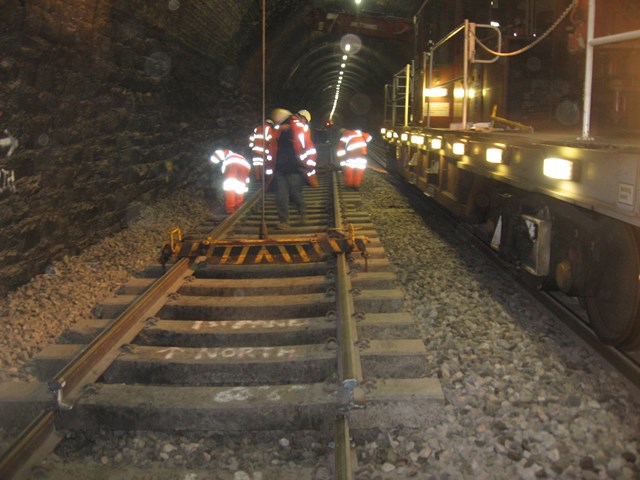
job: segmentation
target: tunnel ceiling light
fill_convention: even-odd
[[[574,162],[566,159],[550,157],[552,158],[544,158],[543,171],[544,175],[551,178],[562,180],[574,180]]]
[[[503,163],[503,151],[501,148],[491,147],[486,150],[486,162],[498,164]]]
[[[452,150],[453,154],[458,155],[464,155],[465,151],[465,143],[459,142],[455,142],[452,146]]]
[[[344,63],[343,64],[342,62],[341,67],[343,70],[346,66],[346,64]]]
[[[342,60],[345,61],[346,61],[348,57],[349,56],[345,54],[342,56]]]
[[[355,4],[358,5],[361,3],[361,0],[355,0]]]
[[[438,150],[442,148],[442,140],[439,138],[432,138],[431,141],[431,145],[432,149]]]
[[[351,48],[351,45],[348,43],[344,45],[346,46],[344,47],[345,51],[349,52]]]

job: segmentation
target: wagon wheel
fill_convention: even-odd
[[[592,264],[592,287],[588,296],[584,298],[591,325],[600,339],[605,343],[628,349],[637,348],[640,344],[640,237],[636,228],[614,220],[598,243],[599,254]]]

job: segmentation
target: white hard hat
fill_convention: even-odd
[[[309,111],[305,109],[304,109],[297,111],[297,115],[300,116],[304,117],[309,123],[311,120],[311,115]]]
[[[278,125],[284,121],[290,116],[293,114],[289,111],[285,109],[281,108],[277,108],[272,111],[271,115],[271,119],[272,119],[275,125]]]

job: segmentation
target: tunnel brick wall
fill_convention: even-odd
[[[231,146],[244,140],[248,129],[246,110],[255,109],[254,96],[237,90],[238,69],[232,65],[246,35],[242,20],[250,1],[181,1],[177,10],[167,9],[167,2],[149,0],[7,0],[0,5],[0,107],[0,125],[19,139],[20,145],[12,157],[3,158],[7,150],[0,150],[0,169],[15,176],[15,192],[4,175],[0,201],[0,294],[40,274],[53,259],[72,253],[125,226],[140,206],[175,189],[203,185],[211,174],[207,156],[217,139],[225,138]],[[188,28],[206,18],[218,18],[220,22]],[[213,11],[207,12],[183,8],[193,3]],[[225,15],[215,12],[224,7]]]

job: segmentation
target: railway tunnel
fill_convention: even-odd
[[[78,252],[107,235],[126,227],[142,206],[177,189],[185,189],[209,177],[207,159],[215,142],[224,142],[241,151],[247,148],[246,138],[262,116],[262,1],[256,0],[223,1],[169,0],[160,2],[148,0],[6,0],[0,6],[0,96],[1,126],[20,142],[13,156],[0,159],[4,182],[0,197],[0,285],[4,293],[44,271],[52,261]],[[266,112],[275,106],[311,110],[316,128],[328,119],[347,35],[352,35],[354,46],[344,78],[341,102],[335,121],[376,131],[382,120],[383,84],[411,58],[413,51],[411,19],[422,1],[368,1],[360,6],[351,1],[290,1],[265,2]]]
[[[360,127],[376,135],[370,160],[396,150],[398,177],[368,174],[361,192],[348,191],[345,199],[352,218],[377,228],[369,259],[351,269],[354,297],[369,316],[358,313],[359,349],[369,353],[367,395],[404,393],[411,376],[442,387],[420,407],[405,408],[405,418],[368,413],[384,424],[377,436],[357,440],[358,478],[635,478],[640,473],[637,391],[624,382],[628,360],[617,373],[570,335],[508,277],[489,268],[462,226],[452,226],[433,209],[418,207],[440,179],[468,188],[478,201],[454,204],[471,211],[474,228],[488,228],[489,223],[475,220],[490,203],[489,184],[466,184],[476,162],[485,165],[483,138],[461,136],[469,151],[462,162],[452,150],[460,132],[428,133],[414,124],[384,146],[378,133],[385,116],[385,84],[422,54],[415,47],[450,30],[466,17],[483,24],[500,14],[509,35],[540,32],[573,1],[537,0],[306,0],[5,0],[0,3],[0,127],[20,143],[0,150],[0,398],[11,405],[0,417],[0,467],[14,431],[4,429],[6,418],[31,413],[6,387],[51,389],[42,404],[65,407],[64,385],[57,381],[61,363],[108,325],[161,274],[154,240],[175,225],[155,219],[154,205],[175,201],[176,216],[209,232],[211,216],[200,196],[221,179],[212,175],[209,154],[220,143],[246,154],[248,134],[273,107],[311,110],[314,133],[323,139],[327,120],[333,127]],[[62,423],[80,416],[60,448],[34,474],[61,471],[75,478],[122,478],[129,467],[188,478],[210,478],[211,470],[225,478],[290,478],[279,473],[295,467],[291,478],[329,478],[331,450],[304,433],[239,439],[207,433],[182,434],[178,425],[166,421],[156,435],[158,415],[148,406],[165,406],[162,392],[147,402],[131,384],[156,388],[193,380],[217,389],[232,411],[251,382],[243,378],[252,368],[235,366],[234,352],[267,358],[268,345],[303,346],[317,361],[309,368],[258,366],[283,376],[271,381],[287,392],[306,391],[291,382],[316,382],[315,396],[333,396],[334,376],[324,370],[333,364],[335,313],[321,316],[334,294],[324,290],[332,276],[285,281],[272,272],[264,279],[223,277],[229,265],[209,265],[190,277],[158,315],[145,318],[141,336],[122,347],[119,365],[99,378],[75,411],[62,411]],[[119,413],[83,416],[123,384],[142,405],[151,433]],[[534,73],[531,78],[517,77],[512,101],[522,103],[529,118],[552,112],[551,101],[563,100],[560,123],[573,121],[576,104],[551,92],[540,105],[529,102],[529,84],[543,85]],[[232,251],[221,241],[224,262],[308,253],[301,248],[289,251],[279,244]],[[300,231],[317,229],[328,209],[321,189],[311,192],[309,225],[294,215],[291,227]],[[636,117],[624,112],[625,100],[640,98],[625,78],[616,78],[617,126]],[[633,0],[608,2],[612,17],[640,19]],[[198,360],[196,378],[161,373],[165,359],[178,371],[194,359]],[[146,355],[149,375],[122,381],[137,369],[119,368]],[[505,150],[505,162],[495,170],[509,172],[525,149]],[[526,260],[537,240],[525,230],[518,239]],[[186,407],[193,431],[205,429],[194,403]],[[616,191],[619,203],[632,202],[634,179]],[[105,419],[106,431],[86,432],[88,416]],[[636,54],[621,48],[610,65],[618,67]],[[429,7],[426,31],[416,32],[416,16]],[[548,74],[545,63],[522,61],[521,68]],[[635,242],[606,244],[607,250],[635,251]],[[287,411],[277,405],[265,415],[276,424]],[[503,211],[538,220],[538,195],[532,211]],[[515,188],[497,195],[505,203],[523,193]],[[402,375],[404,388],[375,381]],[[260,224],[255,211],[240,240]],[[382,360],[388,346],[405,363]],[[457,200],[454,190],[441,190],[442,203]],[[210,408],[210,390],[192,400]],[[562,238],[574,238],[579,229],[569,222]],[[340,71],[344,72],[339,102],[333,108]],[[154,249],[152,267],[138,254]],[[620,271],[625,254],[604,271]],[[604,290],[604,307],[620,284]],[[165,401],[177,412],[181,406],[170,394]],[[568,33],[577,48],[582,30]],[[291,396],[302,410],[312,404]],[[439,171],[426,168],[433,159],[443,168]],[[410,193],[406,198],[398,192],[401,181]],[[256,384],[256,392],[280,389]],[[263,104],[262,59],[266,64]],[[238,418],[217,412],[231,424]],[[273,327],[263,336],[250,331]],[[561,205],[570,214],[578,207]],[[555,81],[559,89],[574,87]],[[568,61],[563,70],[577,70]],[[158,218],[172,218],[158,209]]]

